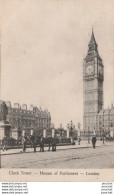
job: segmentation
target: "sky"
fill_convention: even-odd
[[[57,128],[62,123],[64,127],[72,120],[76,126],[79,121],[83,126],[83,79],[82,75],[83,67],[83,60],[87,53],[89,40],[90,41],[92,28],[93,27],[95,38],[97,42],[99,52],[104,64],[104,108],[110,107],[112,102],[114,104],[114,89],[113,85],[114,81],[114,21],[113,23],[114,15],[114,2],[111,0],[108,1],[104,0],[95,1],[91,0],[86,1],[82,0],[51,0],[47,1],[41,0],[7,0],[2,2],[2,22],[1,45],[1,99],[12,103],[28,104],[28,110],[31,104],[39,107],[46,108],[51,114],[52,122]]]

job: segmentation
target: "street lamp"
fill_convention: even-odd
[[[113,128],[114,124],[113,126],[113,120],[111,118],[110,129],[110,137],[112,137],[113,139],[114,135],[113,136],[114,133],[114,126]]]
[[[101,136],[102,132],[101,134],[102,130],[102,127],[103,123],[100,119],[99,124],[99,133],[100,131],[99,137],[100,135],[100,139],[101,141]],[[101,117],[100,118],[101,120]]]
[[[69,124],[68,122],[67,127],[69,130]]]
[[[104,143],[104,116],[103,119],[103,123],[102,127],[103,131],[103,145]]]
[[[73,126],[72,128],[73,124],[71,119],[70,126],[71,132],[73,128]]]
[[[95,126],[94,128],[93,135],[96,135]]]
[[[32,137],[33,133],[33,129],[30,130],[30,134]]]
[[[90,144],[90,131],[88,126],[88,144]]]
[[[69,124],[67,124],[67,138],[69,138]]]
[[[113,123],[112,119],[110,124],[111,128],[113,127]]]
[[[80,137],[80,129],[81,125],[78,121],[78,126],[77,124],[78,128],[78,137]]]
[[[72,120],[71,120],[69,128],[70,129],[70,133],[71,143],[72,145],[74,141],[73,136],[73,124]]]
[[[69,128],[70,130],[70,135],[72,138],[73,134],[73,124],[72,120],[71,120]]]
[[[25,129],[23,128],[22,132],[22,136],[25,136]]]
[[[101,127],[100,129],[100,141],[101,139]]]
[[[102,128],[103,130],[103,145],[104,143],[104,124]]]

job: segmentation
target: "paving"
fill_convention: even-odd
[[[64,145],[66,146],[62,145],[62,146],[57,145],[57,150],[73,149],[87,148],[92,147],[92,146],[91,142],[89,145],[87,141],[84,141],[80,143],[80,146],[77,142],[75,145]],[[1,150],[0,153],[2,155],[18,154],[20,154],[24,153],[22,149],[23,148],[17,148],[15,149],[8,149],[7,151],[5,150],[6,151]],[[98,141],[96,144],[96,148],[97,146],[110,145],[112,143],[114,142],[105,142],[104,145],[102,141]],[[27,153],[33,152],[33,148],[27,148],[26,150],[26,154]],[[45,148],[44,146],[44,151],[48,151],[48,146],[46,146]],[[36,149],[37,152],[41,150],[40,149],[38,146]],[[51,149],[50,150],[51,152]]]
[[[35,153],[34,154],[33,149],[28,149],[26,153],[20,151],[23,151],[21,150],[15,152],[20,154],[15,154],[13,153],[8,155],[5,154],[1,156],[1,167],[4,168],[35,168],[39,169],[50,168],[64,168],[68,169],[73,168],[71,169],[80,168],[114,168],[114,142],[107,142],[103,145],[102,142],[97,142],[97,144],[96,149],[93,149],[91,144],[88,145],[86,141],[84,147],[84,141],[81,145],[61,146],[57,146],[57,151],[55,152],[50,151],[49,153],[47,150],[49,148],[45,148],[45,152],[39,152],[39,148],[37,148],[37,152]]]

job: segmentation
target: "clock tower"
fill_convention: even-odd
[[[98,46],[95,39],[94,34],[92,29],[92,33],[90,41],[88,45],[88,51],[83,63],[83,94],[84,106],[83,125],[83,129],[87,131],[90,130],[90,131],[97,130],[98,130],[97,121],[97,115],[102,108],[103,106],[103,89],[104,73],[104,69],[103,62],[98,52]]]

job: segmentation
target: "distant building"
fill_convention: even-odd
[[[43,129],[49,129],[51,125],[51,116],[47,109],[43,110],[42,109],[32,105],[31,104],[30,109],[28,109],[26,104],[23,104],[21,107],[19,103],[15,103],[13,107],[10,102],[5,102],[6,106],[7,104],[8,112],[6,116],[6,120],[11,126],[11,130],[16,129],[17,129],[18,133],[18,136],[21,136],[23,130],[28,130],[28,131],[32,130],[37,131],[43,131]],[[0,112],[0,121],[3,118],[2,115],[3,114],[1,110]],[[3,101],[0,101],[0,111],[2,106]]]
[[[100,130],[102,130],[102,128],[108,132],[112,131],[114,128],[114,107],[112,104],[111,108],[106,109],[102,109],[98,114],[97,116],[98,128]]]

